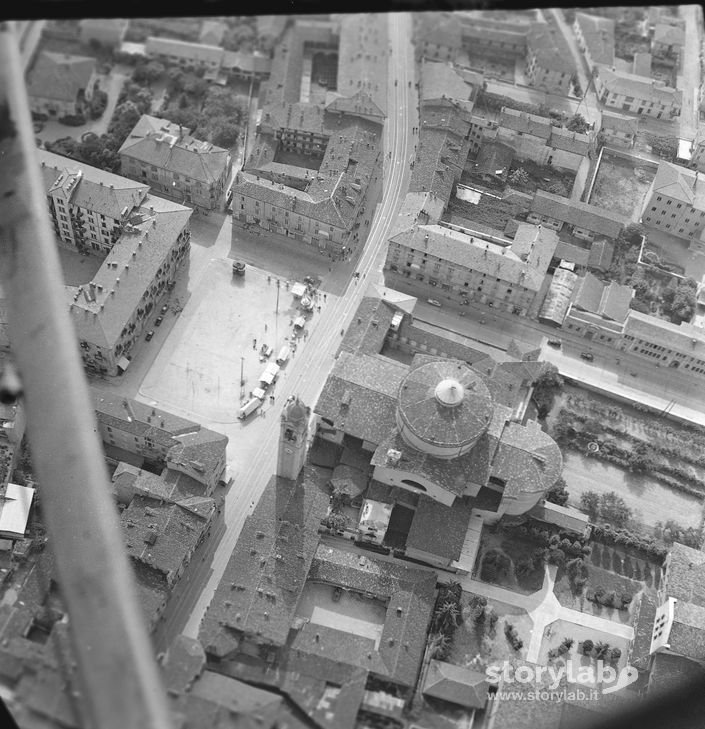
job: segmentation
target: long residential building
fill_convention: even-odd
[[[141,181],[158,193],[183,204],[194,205],[208,210],[222,207],[225,202],[225,193],[232,169],[232,158],[227,150],[192,137],[189,130],[168,121],[144,114],[139,120],[119,150],[122,174],[129,178]]]
[[[474,300],[519,315],[533,317],[537,315],[545,292],[544,281],[558,242],[557,234],[550,229],[520,223],[513,241],[487,235],[447,224],[433,225],[417,225],[390,238],[385,267],[385,277],[392,287],[413,288],[430,296]]]
[[[595,87],[598,98],[605,106],[618,109],[640,115],[650,116],[655,118],[669,120],[681,113],[682,94],[680,90],[665,86],[664,82],[645,78],[637,75],[615,71],[611,68],[606,66],[597,66],[597,74],[594,78]]]

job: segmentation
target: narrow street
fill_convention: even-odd
[[[682,91],[683,95],[680,119],[680,137],[689,140],[694,140],[697,135],[699,116],[698,98],[701,80],[700,55],[700,34],[698,30],[700,20],[702,16],[697,5],[681,5],[678,12],[685,22],[685,47],[683,51],[682,70],[682,77],[679,73],[679,80],[682,80]]]
[[[552,7],[549,12],[553,15],[557,25],[569,47],[577,70],[579,82],[584,95],[582,101],[578,104],[577,111],[590,123],[595,123],[595,128],[599,129],[601,122],[601,114],[594,87],[592,83],[589,69],[583,55],[580,51],[574,33],[565,20],[562,10]]]

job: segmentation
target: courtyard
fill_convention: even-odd
[[[104,258],[102,256],[86,255],[71,250],[61,245],[57,245],[57,250],[63,275],[64,284],[68,286],[78,286],[90,282],[103,263]]]
[[[597,170],[589,202],[595,205],[629,217],[634,221],[638,221],[644,202],[645,197],[656,173],[656,164],[650,161],[611,153],[605,150]]]
[[[380,600],[367,598],[356,592],[338,588],[332,585],[318,582],[307,582],[304,588],[297,607],[296,616],[307,620],[312,623],[353,634],[374,640],[375,650],[379,645],[384,625],[386,613],[386,605]]]

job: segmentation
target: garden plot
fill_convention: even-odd
[[[638,213],[642,208],[644,199],[655,176],[656,167],[654,163],[642,163],[604,152],[600,163],[589,202],[597,206],[631,217]]]

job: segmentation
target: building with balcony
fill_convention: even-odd
[[[41,166],[41,173],[47,195],[47,200],[55,234],[70,249],[97,255],[106,255],[119,239],[128,216],[146,201],[149,191],[149,186],[72,160],[39,148],[37,153]]]
[[[185,205],[193,205],[207,210],[218,209],[224,205],[226,189],[232,169],[232,158],[227,150],[192,137],[189,130],[165,120],[144,114],[139,120],[119,150],[121,162],[121,173],[127,177],[147,184],[156,193],[167,197]]]

